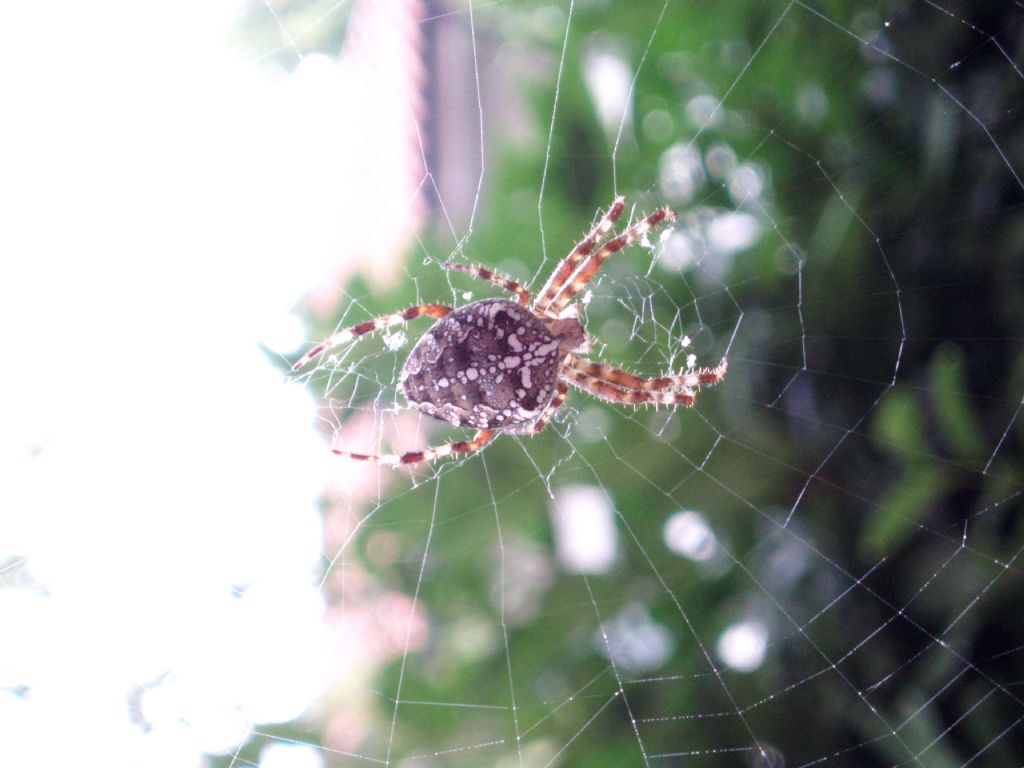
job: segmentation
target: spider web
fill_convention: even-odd
[[[1021,355],[1023,8],[943,3],[749,3],[718,11],[693,4],[322,3],[252,3],[222,14],[245,54],[244,75],[221,76],[197,98],[219,115],[221,93],[238,91],[244,149],[231,151],[231,120],[208,155],[197,140],[183,155],[213,178],[189,222],[234,194],[238,201],[192,257],[177,238],[165,252],[168,312],[130,305],[155,321],[137,337],[114,323],[115,355],[169,341],[126,387],[82,387],[89,403],[119,403],[133,425],[63,415],[61,390],[47,388],[20,420],[9,508],[31,513],[6,519],[1,612],[17,627],[1,656],[10,764],[47,765],[60,754],[103,753],[108,764],[499,766],[610,765],[969,766],[1024,765],[1020,615],[1023,372]],[[484,264],[536,290],[619,193],[628,201],[617,231],[666,202],[680,213],[675,226],[613,256],[578,299],[598,359],[647,376],[730,360],[725,381],[700,392],[692,410],[607,405],[577,390],[539,436],[501,435],[480,454],[400,470],[330,457],[324,442],[355,451],[395,453],[467,437],[409,409],[397,388],[404,356],[431,322],[422,318],[328,351],[305,371],[281,375],[309,344],[342,328],[425,301],[459,306],[503,291],[440,266],[446,260]],[[71,436],[79,432],[128,470],[123,494]],[[199,7],[187,10],[158,61],[180,61]],[[50,747],[46,735],[68,723],[73,747]],[[198,86],[209,70],[164,72],[154,72]],[[62,627],[107,617],[69,644]],[[126,456],[154,442],[155,459],[136,466]],[[72,313],[59,327],[92,314],[67,291]],[[158,321],[186,307],[201,322]],[[46,334],[34,334],[21,360],[35,357]],[[188,398],[198,368],[206,401]],[[115,47],[115,71],[137,55]],[[94,359],[73,360],[72,371],[93,371]],[[62,522],[56,538],[34,517]],[[239,300],[225,321],[226,290]],[[162,215],[140,225],[167,231]],[[161,496],[138,517],[138,500]]]

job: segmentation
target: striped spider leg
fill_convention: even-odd
[[[595,252],[591,253],[589,247],[587,256],[566,281],[554,291],[549,302],[543,305],[538,302],[537,307],[550,316],[560,316],[574,296],[587,285],[600,269],[604,261],[610,256],[643,237],[663,222],[673,222],[676,218],[675,212],[666,206],[657,210],[642,220],[633,225],[620,235],[607,241]]]
[[[625,197],[617,196],[610,208],[583,240],[578,243],[568,255],[551,274],[541,291],[534,305],[535,310],[544,312],[553,299],[575,271],[581,262],[592,250],[597,242],[608,234],[623,211],[625,206]]]
[[[671,374],[650,378],[641,377],[605,364],[583,359],[572,354],[563,365],[561,375],[563,379],[601,399],[611,402],[633,405],[656,404],[682,405],[689,408],[694,404],[697,390],[702,386],[713,386],[722,380],[727,372],[728,364],[724,358],[716,368],[701,368],[679,374]]]
[[[519,303],[526,308],[530,308],[530,295],[526,288],[519,283],[508,278],[503,277],[486,268],[476,265],[451,262],[444,262],[441,266],[446,269],[468,273],[474,276],[499,286],[516,294]]]
[[[422,304],[410,308],[402,312],[383,316],[355,325],[337,332],[324,341],[318,344],[301,357],[292,367],[291,371],[296,372],[304,368],[307,364],[327,350],[348,344],[360,336],[374,331],[394,325],[403,324],[411,320],[424,315],[438,319],[442,318],[454,311],[452,307],[435,304]]]
[[[332,452],[337,455],[363,461],[372,461],[391,466],[396,466],[430,461],[451,455],[460,454],[466,455],[478,451],[493,439],[496,430],[488,429],[477,431],[473,438],[467,441],[457,441],[416,451],[408,451],[401,454],[369,454],[353,452],[341,449],[332,448]]]
[[[556,395],[543,413],[533,425],[531,431],[535,434],[543,430],[547,425],[554,414],[564,403],[568,396],[568,387],[566,383],[561,380],[557,382],[557,388]]]

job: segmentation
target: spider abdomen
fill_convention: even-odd
[[[532,312],[518,304],[502,299],[487,299],[461,307],[438,321],[414,346],[402,369],[401,384],[406,398],[422,412],[449,423],[481,429],[507,428],[533,423],[554,398],[561,354],[559,341]]]

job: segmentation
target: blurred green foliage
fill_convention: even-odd
[[[445,754],[437,765],[516,764],[515,726],[531,762],[591,766],[641,765],[632,715],[650,755],[687,751],[699,765],[770,764],[756,753],[728,752],[762,738],[795,766],[813,761],[862,766],[898,764],[959,765],[987,746],[986,765],[1020,764],[1021,734],[997,738],[1022,712],[1006,688],[1020,677],[1011,648],[1024,643],[1020,591],[1022,420],[1011,420],[1024,389],[1020,328],[1024,326],[1024,200],[1018,175],[1024,167],[1023,83],[1009,61],[967,25],[920,4],[625,3],[576,3],[562,58],[567,5],[486,3],[474,12],[478,43],[519,46],[540,60],[544,73],[529,85],[532,143],[489,145],[482,212],[463,255],[493,267],[549,269],[617,191],[647,210],[659,204],[658,161],[672,143],[727,144],[768,172],[768,230],[758,247],[732,262],[720,283],[647,270],[648,252],[634,252],[613,263],[588,312],[591,328],[607,327],[649,297],[657,314],[680,308],[703,361],[721,353],[737,326],[728,381],[702,394],[691,413],[627,413],[574,396],[569,414],[536,438],[501,438],[477,459],[434,468],[380,503],[358,546],[379,530],[397,535],[401,553],[383,566],[358,550],[377,578],[424,603],[432,620],[428,646],[395,662],[379,682],[385,738],[399,681],[404,701],[465,702],[505,708],[401,707],[393,754],[428,754],[451,745],[502,741],[496,753]],[[556,573],[515,622],[499,607],[521,551],[553,552],[548,491],[573,482],[600,483],[618,510],[624,555],[612,574],[588,579]],[[599,648],[598,626],[631,603],[643,604],[672,634],[676,651],[651,682],[620,685]],[[636,66],[634,126],[616,146],[602,129],[584,82],[584,61],[596,45]],[[373,314],[473,285],[436,268],[452,245],[441,236],[427,245],[436,262],[410,265],[410,284],[381,294],[358,282],[346,287]],[[766,663],[752,674],[712,673],[715,638],[734,620],[750,613],[762,617],[772,634]],[[705,513],[730,555],[714,570],[702,569],[661,545],[667,516],[688,507]],[[604,337],[604,356],[654,371],[670,338],[654,332]],[[1011,3],[959,9],[987,34],[1021,41],[1021,13]],[[686,119],[685,105],[700,92],[723,98],[727,119],[700,132]],[[656,110],[670,115],[671,131],[645,131],[643,118]],[[730,206],[724,190],[711,185],[699,204]],[[553,131],[548,141],[558,63],[564,65]],[[793,248],[803,253],[800,280],[786,264]],[[375,382],[393,375],[395,362],[382,358]],[[805,99],[819,92],[826,108],[809,113]],[[651,765],[690,765],[689,758],[658,758]],[[544,173],[542,242],[536,205]]]

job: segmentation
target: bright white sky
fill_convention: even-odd
[[[0,323],[4,329],[4,383],[0,414],[0,563],[10,563],[0,603],[0,765],[41,766],[90,762],[112,766],[197,764],[201,752],[234,748],[250,722],[273,722],[297,717],[319,690],[326,649],[317,579],[322,543],[317,503],[330,455],[313,429],[313,400],[298,387],[288,387],[257,345],[261,340],[290,355],[305,341],[306,330],[288,314],[302,291],[323,274],[330,252],[319,245],[336,191],[314,150],[285,141],[297,123],[319,124],[318,93],[298,76],[275,76],[230,49],[226,36],[238,2],[133,2],[17,3],[4,11],[5,43],[0,49],[3,126],[0,130],[0,254]],[[130,722],[126,693],[140,681],[154,680],[170,669],[175,679],[144,700],[150,734]],[[319,753],[299,749],[274,752],[275,767],[316,765]]]

